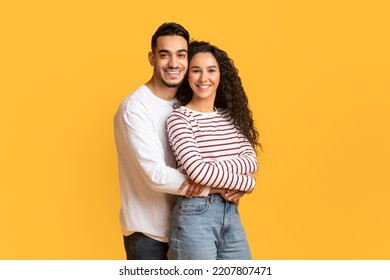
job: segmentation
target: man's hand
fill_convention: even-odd
[[[241,197],[245,194],[247,193],[243,191],[233,190],[226,190],[226,192],[221,193],[221,195],[224,199],[237,205],[237,206],[239,205],[239,201]]]
[[[195,183],[195,182],[188,178],[187,180],[183,182],[179,189],[180,192],[186,187],[188,186],[188,188],[185,195],[187,197],[195,197],[199,195],[203,192],[206,187],[206,186],[199,184]]]

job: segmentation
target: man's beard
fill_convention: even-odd
[[[165,80],[161,79],[161,81],[166,87],[171,88],[176,88],[180,86],[181,82],[179,83],[171,84],[166,82]]]
[[[165,80],[164,79],[160,72],[155,72],[156,77],[160,80],[162,84],[169,88],[176,88],[180,86],[184,79],[184,76],[180,82],[170,83]]]

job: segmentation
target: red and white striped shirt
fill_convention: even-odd
[[[174,152],[179,170],[186,173],[195,182],[206,186],[239,190],[244,191],[248,191],[253,189],[255,185],[255,179],[251,176],[245,174],[257,172],[258,166],[256,154],[252,146],[248,141],[238,130],[234,125],[233,120],[226,109],[218,109],[214,112],[208,113],[197,112],[182,106],[172,111],[167,121],[167,127],[169,142]]]

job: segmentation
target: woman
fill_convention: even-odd
[[[176,97],[180,106],[174,110],[167,120],[167,129],[170,144],[174,152],[179,169],[187,174],[196,183],[214,188],[218,188],[215,194],[211,194],[207,197],[179,197],[171,217],[170,242],[168,258],[173,259],[252,259],[245,233],[238,214],[237,205],[224,199],[225,192],[232,190],[239,193],[252,191],[256,182],[251,174],[257,171],[258,166],[254,148],[258,144],[258,134],[253,124],[252,114],[248,107],[248,100],[233,62],[224,51],[206,42],[192,41],[189,46],[188,56],[189,60],[189,67],[187,79],[178,90]]]

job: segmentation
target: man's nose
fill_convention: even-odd
[[[168,66],[172,68],[176,68],[178,65],[178,58],[175,56],[171,56],[169,60]]]

